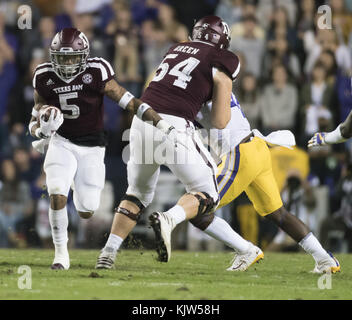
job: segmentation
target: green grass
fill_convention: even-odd
[[[161,263],[156,261],[154,251],[125,250],[120,253],[116,262],[116,270],[95,270],[94,265],[99,252],[95,250],[71,250],[71,268],[67,271],[54,271],[49,269],[53,256],[53,250],[17,250],[1,249],[0,254],[0,299],[126,299],[136,300],[151,299],[174,299],[178,300],[187,299],[229,299],[233,300],[240,299],[352,299],[352,255],[342,254],[337,255],[342,267],[342,273],[332,275],[331,289],[322,290],[318,288],[317,281],[320,276],[309,272],[314,266],[314,260],[309,255],[303,254],[266,253],[264,261],[251,267],[247,272],[226,272],[233,255],[229,252],[212,253],[208,252],[195,252],[174,251],[170,263]],[[18,280],[20,275],[17,268],[22,265],[27,265],[31,267],[32,277],[32,289],[18,289]]]

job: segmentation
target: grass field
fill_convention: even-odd
[[[114,270],[95,270],[94,266],[99,250],[71,250],[71,268],[67,271],[54,271],[49,269],[54,252],[50,250],[17,250],[1,249],[0,254],[0,299],[76,299],[116,299],[121,300],[128,299],[133,300],[156,299],[196,300],[207,299],[231,300],[244,299],[352,299],[352,255],[343,254],[337,255],[342,267],[342,272],[331,276],[331,289],[319,289],[317,284],[320,276],[309,272],[314,266],[314,260],[310,256],[303,254],[266,253],[264,261],[251,267],[248,271],[239,273],[225,271],[232,258],[232,253],[228,252],[215,253],[203,252],[196,253],[192,252],[175,251],[169,263],[161,263],[155,260],[155,251],[125,250],[120,253]],[[32,289],[18,289],[18,280],[22,275],[17,272],[20,265],[30,265],[32,276]]]

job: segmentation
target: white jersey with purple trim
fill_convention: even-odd
[[[231,151],[246,137],[252,132],[254,136],[256,136],[266,141],[271,146],[281,146],[292,149],[292,147],[296,145],[295,138],[292,132],[288,130],[281,130],[275,131],[266,136],[262,135],[259,130],[255,129],[252,130],[248,121],[240,106],[240,105],[233,92],[231,95],[231,118],[225,129],[220,130],[213,128],[211,124],[211,109],[212,105],[211,101],[204,105],[201,109],[196,118],[196,121],[201,124],[203,128],[205,128],[207,132],[202,132],[201,137],[204,144],[210,146],[212,155],[218,162],[224,155]]]
[[[221,130],[213,128],[211,124],[211,113],[212,103],[211,101],[204,105],[201,109],[199,113],[197,114],[196,121],[202,125],[206,130],[210,130],[209,139],[209,144],[218,157],[222,158],[221,157],[232,150],[246,137],[251,133],[250,125],[246,117],[241,108],[236,96],[232,92],[231,97],[231,118],[229,122],[225,128]]]

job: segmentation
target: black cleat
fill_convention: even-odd
[[[64,267],[61,263],[55,263],[51,265],[51,269],[54,270],[62,270],[66,269]]]

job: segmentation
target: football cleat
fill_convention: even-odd
[[[251,244],[249,249],[247,253],[242,254],[236,253],[232,261],[232,265],[228,268],[227,267],[227,271],[245,271],[252,265],[257,262],[258,262],[264,258],[264,254],[260,248]]]
[[[329,256],[329,258],[328,258],[317,263],[316,263],[315,267],[312,272],[315,273],[321,274],[322,273],[334,273],[339,272],[341,271],[341,267],[338,261],[333,255],[331,252],[328,252]]]
[[[115,268],[114,263],[116,257],[116,253],[105,249],[106,250],[102,250],[97,260],[97,262],[95,268],[98,269],[113,269]]]
[[[160,212],[154,212],[149,216],[150,223],[154,231],[156,239],[156,249],[158,256],[158,260],[162,262],[169,262],[171,255],[171,233],[175,226],[174,219],[170,216],[164,213]]]
[[[55,257],[51,267],[52,270],[68,270],[70,267],[70,260],[69,255],[67,249],[66,252],[59,253],[55,252]]]
[[[55,263],[51,265],[51,269],[54,270],[62,270],[66,269],[64,267],[61,263]]]

